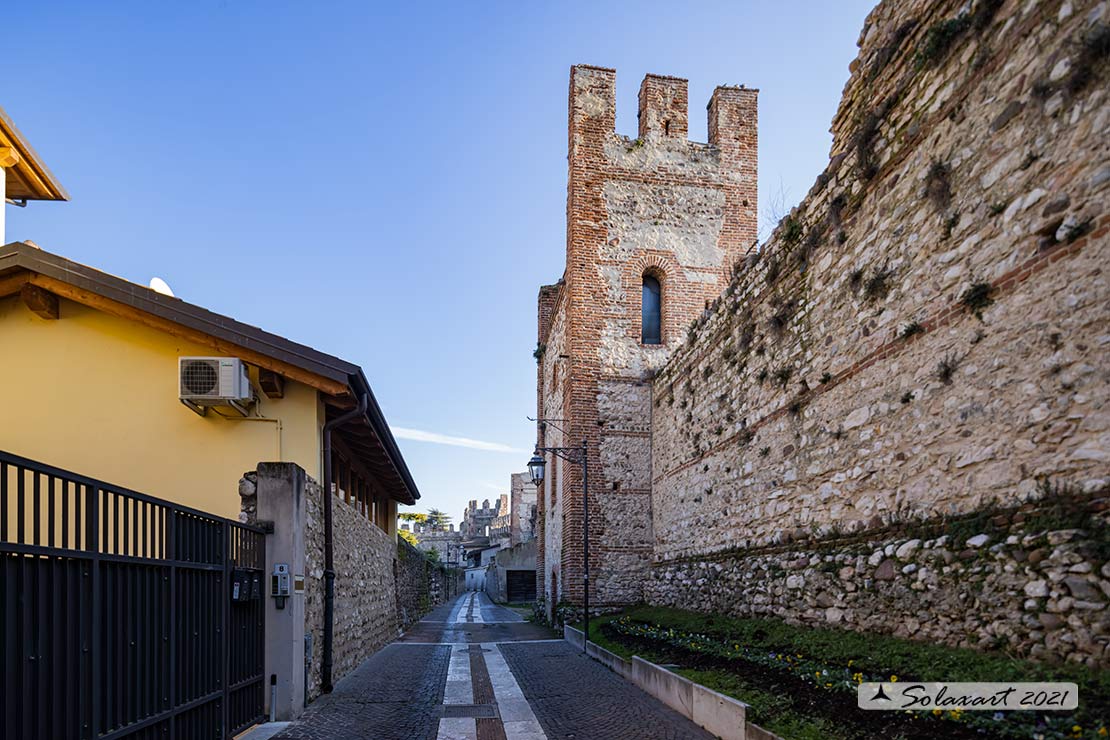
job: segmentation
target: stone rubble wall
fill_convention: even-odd
[[[1110,595],[1110,544],[1104,528],[1108,499],[1081,497],[1066,505],[1087,508],[1102,525],[1101,534],[1090,529],[1045,529],[1044,511],[1032,503],[969,521],[909,521],[855,535],[737,551],[708,558],[674,560],[659,565],[647,590],[650,603],[685,608],[695,603],[700,610],[740,617],[774,617],[812,626],[833,626],[972,648],[1001,650],[1038,659],[1059,658],[1096,666],[1109,664],[1110,612],[1105,608]]]
[[[1110,413],[1105,362],[1110,293],[1107,289],[1110,175],[1110,85],[1102,56],[1110,15],[1106,2],[938,2],[886,0],[870,13],[833,128],[833,158],[804,201],[783,222],[757,255],[743,261],[721,297],[694,326],[652,383],[651,452],[654,551],[651,602],[698,604],[675,579],[698,563],[794,541],[803,554],[829,536],[881,529],[886,522],[929,514],[955,516],[1036,498],[1045,478],[1084,496],[1103,489],[1110,478]],[[1047,637],[1034,652],[1019,609],[990,634],[1049,659],[1097,654]],[[977,567],[1021,571],[992,583],[1015,598],[1039,571],[998,557]],[[930,601],[904,588],[906,614],[917,609],[919,622],[943,624],[951,600]],[[713,608],[742,613],[753,606],[748,593],[756,582],[734,581],[712,600]],[[970,639],[954,627],[923,635],[956,645]],[[1006,620],[980,601],[979,624]],[[1096,611],[1072,611],[1093,635]],[[944,588],[959,589],[954,571],[935,573]],[[864,618],[851,626],[877,628]]]
[[[332,680],[334,684],[354,669],[366,658],[398,636],[399,632],[395,573],[396,541],[339,497],[333,497],[333,544],[335,572],[335,589]],[[305,617],[306,631],[312,634],[312,659],[309,669],[309,683],[306,689],[309,701],[321,694],[321,677],[324,613],[324,532],[322,488],[310,478],[306,486],[306,550]]]
[[[401,629],[405,630],[435,607],[445,603],[452,595],[461,592],[460,577],[461,571],[436,564],[429,560],[422,551],[400,538],[397,543],[396,578],[396,593],[397,619]]]

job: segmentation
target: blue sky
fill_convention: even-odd
[[[509,473],[523,469],[533,440],[535,315],[536,290],[562,274],[565,236],[566,113],[569,66],[586,62],[618,69],[618,132],[635,136],[638,82],[649,72],[690,78],[690,138],[706,140],[705,103],[718,83],[760,88],[760,209],[782,190],[789,206],[805,194],[828,159],[829,129],[870,2],[706,2],[683,8],[674,3],[289,3],[192,0],[186,3],[16,3],[4,9],[8,33],[2,105],[69,191],[73,202],[8,209],[8,235],[144,284],[154,275],[164,277],[179,297],[359,363],[372,383],[423,495],[419,508],[438,507],[458,518],[466,501],[508,492]],[[439,435],[465,439],[450,444],[434,441]]]

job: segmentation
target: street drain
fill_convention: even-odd
[[[445,704],[440,706],[440,716],[443,718],[498,718],[497,706],[493,704]]]

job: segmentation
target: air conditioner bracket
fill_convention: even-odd
[[[182,398],[183,399],[179,399],[182,404],[202,417],[207,416],[207,407],[202,406],[190,400]]]

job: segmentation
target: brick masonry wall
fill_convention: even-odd
[[[1107,259],[1110,108],[1104,61],[1092,61],[1092,37],[1107,32],[1107,2],[979,2],[964,16],[955,2],[882,2],[868,17],[833,128],[833,157],[808,196],[746,264],[653,381],[651,431],[654,552],[652,602],[674,603],[688,593],[669,586],[691,558],[703,563],[793,541],[802,555],[833,534],[879,528],[893,518],[966,513],[1039,496],[1038,481],[1049,478],[1079,493],[1101,490],[1110,478],[1110,413],[1107,409]],[[1075,643],[1021,636],[1019,609],[1007,620],[978,600],[967,624],[1004,622],[988,634],[1045,657],[1070,657]],[[902,610],[944,622],[952,603],[924,590],[902,589]],[[713,608],[742,613],[753,608],[750,582],[740,580],[713,598]],[[1038,570],[1018,564],[1025,579],[996,577],[1011,606]],[[853,624],[870,629],[888,604],[878,598]],[[957,587],[960,570],[934,571],[938,589]],[[922,636],[963,644],[962,625]],[[1095,612],[1077,611],[1074,617],[1096,634]],[[802,614],[772,595],[771,602],[796,619]],[[978,565],[988,570],[1007,567],[1001,557]]]
[[[670,350],[682,343],[683,326],[720,293],[732,269],[754,242],[756,230],[756,90],[718,87],[709,106],[710,143],[688,142],[687,81],[650,74],[641,84],[639,137],[633,140],[615,133],[615,71],[597,67],[573,67],[569,90],[567,256],[564,283],[542,289],[540,297],[540,344],[546,346],[538,383],[540,416],[559,420],[559,430],[547,429],[544,437],[548,446],[590,444],[591,603],[600,607],[639,602],[652,551],[649,457],[650,374],[663,365]],[[549,602],[554,580],[559,580],[558,599],[578,603],[582,598],[583,485],[578,465],[560,465],[554,504],[549,490],[543,505],[540,557]],[[640,344],[641,288],[644,274],[655,276],[662,284],[662,345]]]

